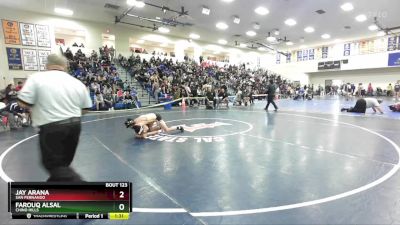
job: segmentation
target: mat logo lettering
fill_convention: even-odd
[[[223,126],[231,126],[232,124],[220,122],[209,123],[211,124],[201,123],[193,124],[189,126],[188,126],[185,124],[179,125],[182,126],[184,128],[185,132],[189,132],[192,133],[198,130],[207,129]]]

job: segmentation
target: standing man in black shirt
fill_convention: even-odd
[[[269,85],[267,87],[267,100],[268,102],[265,108],[263,109],[268,110],[268,108],[271,102],[274,107],[276,112],[278,109],[278,108],[274,101],[276,89],[275,85],[273,84],[273,80],[269,80]]]

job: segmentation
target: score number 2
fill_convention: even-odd
[[[119,199],[124,199],[126,198],[125,193],[124,191],[119,191]],[[121,203],[122,204],[119,204],[118,208],[120,211],[124,211],[125,209],[125,204]]]

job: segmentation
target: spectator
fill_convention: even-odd
[[[373,84],[369,83],[367,91],[367,95],[369,96],[373,96],[373,90],[372,85]]]
[[[15,88],[15,92],[16,90],[17,92],[21,90],[23,86],[23,82],[21,81],[20,80]]]
[[[398,102],[400,97],[400,80],[398,80],[394,86],[395,96],[395,101]]]
[[[100,109],[105,107],[105,104],[103,96],[99,90],[96,91],[95,102],[96,106],[96,110],[99,111]]]
[[[393,93],[393,87],[391,83],[389,83],[389,85],[387,87],[387,93],[386,93],[388,97],[391,97]]]

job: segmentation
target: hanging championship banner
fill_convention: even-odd
[[[21,37],[22,41],[22,45],[29,46],[36,46],[36,38],[34,26],[33,24],[21,23],[20,22]]]
[[[20,34],[18,24],[19,23],[15,21],[3,20],[2,21],[2,26],[4,35],[5,43],[6,44],[20,45],[21,43]]]
[[[397,41],[398,39],[397,46],[397,50],[400,50],[400,36],[397,36]]]
[[[276,64],[280,64],[281,60],[281,55],[278,53],[276,56]]]
[[[35,25],[36,28],[37,44],[40,47],[45,47],[50,48],[51,46],[51,41],[50,36],[49,27],[45,25]]]
[[[397,48],[395,46],[397,37],[389,37],[388,40],[388,47],[387,51],[393,51]]]
[[[21,50],[20,48],[11,48],[7,47],[6,49],[8,61],[8,64],[9,70],[21,70],[23,69],[22,65],[22,61]]]
[[[303,50],[303,54],[302,52],[303,56],[303,61],[308,61],[308,50]]]
[[[48,55],[52,54],[51,53],[51,51],[47,50],[38,50],[39,67],[40,71],[45,71],[46,69],[47,59]]]
[[[288,53],[286,57],[286,63],[291,63],[291,59],[292,53]]]
[[[302,51],[297,51],[297,60],[298,62],[302,61],[303,57],[302,56]]]
[[[322,47],[322,57],[323,59],[328,58],[328,49],[330,48],[326,47]]]
[[[38,63],[37,54],[36,50],[32,49],[22,49],[23,63],[25,72],[26,71],[37,71],[38,69]]]
[[[350,56],[351,52],[351,43],[346,43],[348,44],[344,44],[344,56]]]
[[[314,60],[315,58],[315,49],[309,49],[309,60]]]

